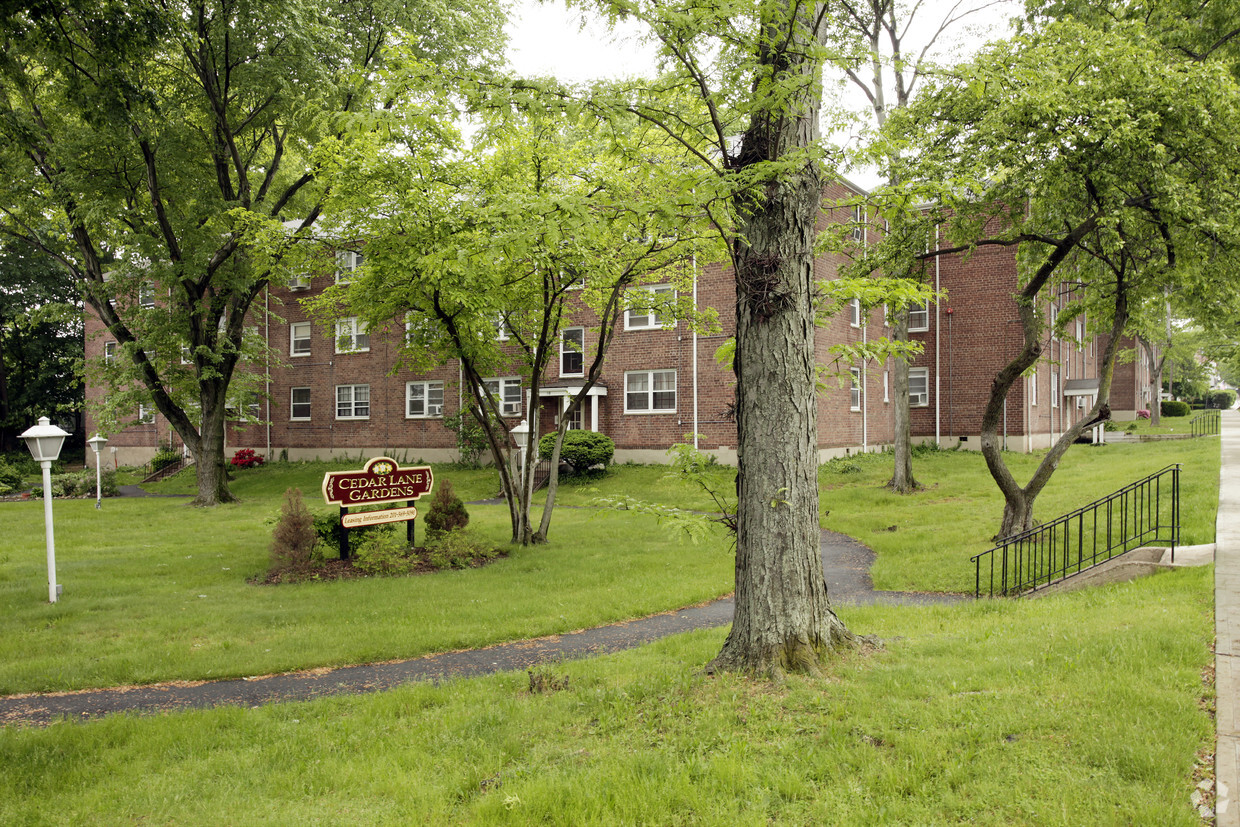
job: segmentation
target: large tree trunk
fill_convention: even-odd
[[[181,437],[194,455],[198,496],[190,504],[197,506],[210,506],[237,501],[228,486],[227,465],[224,442],[225,434],[224,403],[219,401],[211,405],[210,409],[204,404],[201,435],[191,434],[188,440],[183,432]]]
[[[913,475],[912,465],[909,390],[909,364],[905,358],[895,358],[892,375],[892,387],[894,422],[893,452],[894,458],[893,475],[887,486],[894,491],[903,494],[911,493],[920,488]],[[908,342],[908,315],[906,309],[896,313],[896,321],[892,337],[894,342]]]
[[[780,172],[759,191],[745,190],[734,197],[741,226],[731,248],[736,281],[736,349],[738,457],[736,604],[733,627],[720,653],[707,667],[776,676],[788,670],[816,673],[823,657],[836,648],[853,643],[854,637],[830,608],[819,549],[813,288],[814,241],[822,197],[822,180],[817,161],[805,153],[799,169]],[[777,73],[772,83],[788,83],[800,74],[804,81],[788,111],[755,114],[733,165],[740,168],[795,156],[818,140],[818,64],[806,58],[817,4],[807,4],[793,20],[767,20],[759,60]]]

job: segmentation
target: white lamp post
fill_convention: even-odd
[[[97,496],[96,509],[101,509],[101,465],[100,454],[103,448],[107,444],[107,439],[103,437],[97,432],[95,436],[87,440],[88,443],[93,450],[96,460],[96,492]]]
[[[520,473],[522,484],[524,483],[524,478],[526,463],[526,456],[529,433],[529,428],[528,421],[524,419],[510,431],[520,451]]]
[[[51,465],[58,457],[64,440],[69,434],[61,428],[51,425],[48,417],[39,417],[38,424],[26,430],[20,436],[26,443],[34,459],[41,464],[42,471],[49,591],[49,602],[56,603],[60,588],[56,582],[54,537],[52,512]]]

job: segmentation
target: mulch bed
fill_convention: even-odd
[[[370,573],[356,567],[354,558],[345,560],[331,559],[318,562],[309,566],[273,570],[254,578],[250,582],[257,585],[274,585],[318,581],[334,581],[379,576],[391,576]],[[428,560],[429,549],[418,547],[410,552],[413,558],[411,570],[402,576],[424,575],[453,569],[434,566]],[[507,551],[496,549],[491,557],[473,557],[468,565],[455,568],[480,568],[509,555]]]

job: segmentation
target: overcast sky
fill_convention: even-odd
[[[648,73],[653,72],[654,48],[642,43],[636,27],[613,32],[597,17],[566,9],[563,2],[540,3],[536,0],[515,0],[507,31],[510,37],[509,58],[514,70],[521,75],[553,75],[566,82],[581,83],[596,79]],[[971,31],[960,27],[953,53],[962,59],[988,37],[1004,35],[1006,21],[1016,10],[1015,4],[999,6],[976,15],[976,24]],[[945,9],[957,0],[928,0],[918,19],[937,24],[936,9]],[[848,86],[844,103],[851,109],[864,111],[867,104],[860,94]],[[873,174],[864,170],[853,170],[848,175],[856,183],[868,188],[878,181]],[[839,134],[832,139],[838,142],[848,141],[848,134]],[[916,46],[916,37],[907,37],[906,46]],[[983,4],[989,0],[974,0]]]

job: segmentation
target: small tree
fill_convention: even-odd
[[[429,536],[441,534],[464,528],[469,524],[469,515],[464,503],[455,493],[452,483],[445,479],[436,489],[432,497],[428,511],[424,520]]]
[[[273,570],[284,569],[301,569],[310,565],[313,552],[318,540],[313,517],[304,503],[300,490],[296,488],[288,488],[286,492],[279,519],[274,530],[270,551],[271,566]]]

